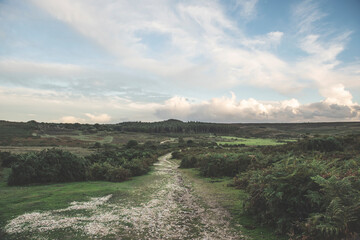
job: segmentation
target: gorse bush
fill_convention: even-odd
[[[133,147],[129,149],[127,148],[108,147],[98,151],[84,158],[75,155],[68,152],[57,149],[51,149],[19,155],[5,154],[1,155],[8,166],[11,162],[12,170],[8,180],[8,185],[22,185],[34,183],[46,183],[65,182],[89,180],[98,180],[118,182],[126,180],[133,176],[137,176],[145,174],[150,170],[150,166],[157,160],[156,146],[150,145],[147,147],[137,148]]]
[[[123,168],[122,166],[117,166],[119,167],[115,167],[109,168],[107,175],[107,176],[106,180],[108,181],[115,182],[119,182],[124,181],[130,178],[131,176],[131,171],[128,169]]]
[[[104,163],[95,163],[90,166],[88,175],[89,179],[94,180],[101,180],[106,181],[119,182],[124,181],[131,177],[131,171],[122,167],[123,166],[114,166],[106,162],[102,162]]]
[[[108,163],[104,162],[98,163],[97,162],[90,165],[90,166],[88,169],[88,178],[92,180],[106,180],[110,168],[113,166]]]
[[[199,168],[200,172],[203,176],[210,177],[217,177],[228,176],[233,177],[238,173],[246,170],[250,164],[252,158],[253,157],[246,153],[215,153],[199,154],[195,153],[182,155],[183,154],[174,154],[180,156],[181,158],[180,168]]]
[[[86,180],[86,161],[82,158],[68,152],[57,149],[49,149],[36,153],[30,153],[19,155],[16,160],[12,165],[12,170],[8,180],[8,185],[19,185],[35,183],[64,182],[77,181]]]
[[[123,165],[122,166],[130,171],[132,176],[138,176],[142,175],[146,173],[150,170],[150,166],[154,161],[154,160],[147,158],[142,159],[134,158],[136,159],[132,159],[129,161],[125,161]]]
[[[227,154],[211,154],[205,155],[198,160],[198,164],[200,171],[204,176],[211,177],[216,177],[227,176],[234,177],[237,173],[245,171],[249,165],[251,160],[250,156],[246,154],[239,154],[229,153]]]
[[[147,145],[150,147],[147,149],[136,149],[134,145],[129,149],[127,145],[125,149],[116,148],[104,149],[103,150],[86,157],[86,158],[90,165],[88,172],[88,180],[101,180],[112,181],[116,182],[123,181],[133,176],[137,176],[145,174],[149,171],[152,164],[157,161],[157,154],[152,145]]]

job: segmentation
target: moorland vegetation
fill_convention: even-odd
[[[170,152],[181,169],[190,169],[199,174],[195,178],[208,179],[215,183],[229,178],[228,186],[216,185],[220,193],[219,188],[232,188],[241,193],[242,198],[230,203],[237,206],[241,204],[241,215],[255,219],[249,228],[256,231],[257,225],[271,226],[281,238],[308,240],[306,239],[359,239],[360,232],[360,123],[245,124],[218,124],[170,120],[155,123],[129,122],[114,124],[63,124],[30,122],[20,123],[0,121],[0,146],[6,150],[0,150],[0,176],[6,184],[1,185],[8,196],[19,196],[11,200],[7,206],[17,208],[18,215],[27,210],[37,209],[31,200],[23,209],[17,207],[19,202],[26,204],[27,199],[33,198],[32,188],[39,187],[47,194],[52,190],[53,183],[89,182],[84,188],[92,196],[102,193],[101,186],[93,190],[96,181],[120,182],[149,173],[160,155]],[[0,217],[2,226],[10,219],[10,213]],[[76,196],[76,191],[72,190],[62,196]],[[55,204],[52,199],[46,206],[49,210]],[[244,224],[240,218],[234,218],[239,224]],[[18,186],[23,186],[27,195],[22,191]],[[111,189],[116,189],[116,185],[111,185]],[[65,197],[61,204],[66,204]]]
[[[180,168],[198,168],[201,175],[205,177],[219,177],[226,176],[234,178],[233,186],[248,192],[248,197],[245,202],[244,211],[255,218],[258,223],[269,225],[275,228],[278,233],[287,235],[294,239],[358,239],[360,231],[360,135],[349,135],[340,137],[326,137],[308,138],[278,146],[254,147],[237,149],[231,148],[225,149],[221,148],[205,149],[201,148],[185,149],[173,153],[173,158],[181,159]]]

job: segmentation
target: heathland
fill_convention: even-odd
[[[360,123],[239,124],[222,124],[168,120],[154,123],[138,122],[127,122],[116,124],[67,124],[0,121],[0,239],[206,239],[359,239],[360,224]]]

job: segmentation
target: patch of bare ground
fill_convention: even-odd
[[[158,176],[157,180],[150,183],[144,182],[145,189],[139,188],[134,191],[132,197],[140,196],[145,193],[141,190],[151,191],[147,200],[140,203],[123,199],[111,201],[112,195],[105,196],[100,198],[93,198],[87,202],[72,202],[68,208],[50,211],[29,213],[19,216],[8,223],[5,228],[6,232],[12,235],[24,234],[41,237],[51,236],[50,232],[75,232],[86,238],[129,239],[248,239],[240,233],[233,230],[229,222],[230,215],[210,199],[206,199],[200,194],[195,194],[194,189],[184,181],[176,163],[169,160],[171,155],[167,154],[159,158],[159,162],[155,164],[154,174]]]

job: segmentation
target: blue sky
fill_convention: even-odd
[[[153,121],[175,118],[186,121],[243,122],[298,122],[321,121],[358,121],[360,117],[360,10],[360,2],[356,0],[334,1],[330,0],[304,1],[259,0],[185,1],[167,0],[149,1],[43,0],[1,0],[0,5],[0,119],[19,121],[37,120],[49,122],[112,123],[132,120]]]

